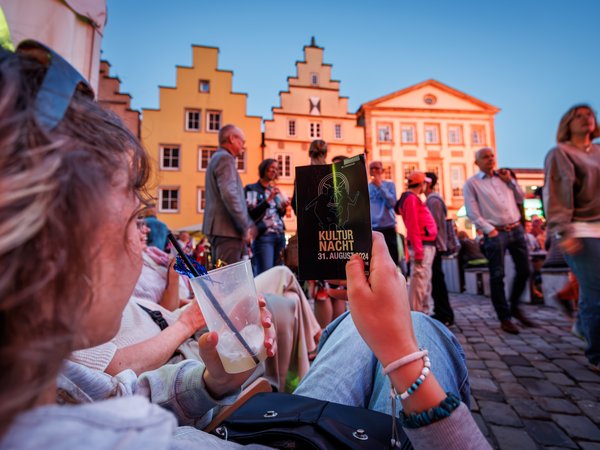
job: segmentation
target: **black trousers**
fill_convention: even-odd
[[[395,264],[398,265],[398,257],[399,259],[398,250],[398,244],[395,227],[390,228],[375,228],[372,230],[377,231],[382,233],[385,239],[386,244],[391,257]]]
[[[454,314],[450,303],[444,274],[442,268],[442,256],[437,250],[432,267],[432,296],[434,303],[434,318],[442,322],[454,322]]]

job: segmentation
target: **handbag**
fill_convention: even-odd
[[[242,444],[259,444],[278,449],[294,449],[341,450],[346,449],[381,450],[391,448],[392,428],[392,416],[363,408],[349,406],[287,393],[260,393],[253,396],[216,428],[212,433],[224,439]],[[410,442],[401,428],[396,435],[400,443],[394,448],[412,449]]]

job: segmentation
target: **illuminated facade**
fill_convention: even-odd
[[[157,198],[158,217],[173,229],[183,228],[198,229],[203,222],[203,214],[205,202],[205,172],[210,158],[218,146],[218,131],[222,126],[233,122],[245,132],[247,151],[238,161],[238,170],[244,184],[256,182],[258,165],[262,159],[261,144],[261,117],[246,115],[247,94],[232,92],[233,72],[218,69],[218,48],[193,45],[192,50],[192,67],[176,66],[176,87],[159,87],[159,109],[144,109],[141,132],[142,142],[154,161],[153,179],[150,188]]]
[[[369,160],[381,160],[388,179],[395,181],[398,195],[406,189],[405,180],[407,174],[414,170],[431,171],[438,175],[439,191],[446,201],[450,217],[455,217],[457,211],[463,204],[462,188],[466,179],[475,173],[474,156],[477,150],[485,146],[495,147],[494,117],[500,109],[434,80],[428,80],[360,105],[357,113],[360,124],[365,126],[365,144]]]
[[[120,92],[120,80],[116,77],[110,76],[110,63],[104,60],[100,62],[99,82],[97,99],[99,104],[117,114],[134,135],[139,138],[140,134],[140,115],[139,111],[131,109],[131,97],[129,94]]]
[[[296,167],[309,164],[308,150],[310,143],[317,138],[328,142],[328,160],[337,155],[348,157],[364,153],[364,135],[363,128],[357,125],[356,115],[348,112],[348,98],[340,95],[340,82],[331,78],[331,65],[323,63],[323,48],[316,45],[313,38],[311,45],[304,47],[304,61],[296,62],[297,73],[295,77],[288,77],[288,90],[280,93],[280,106],[272,108],[273,119],[264,121],[265,158],[274,158],[280,162],[280,177],[277,184],[288,196],[292,195]],[[296,220],[290,207],[285,219],[286,229],[290,232],[296,231]]]

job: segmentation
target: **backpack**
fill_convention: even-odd
[[[455,220],[447,218],[445,219],[446,243],[446,251],[442,254],[447,255],[452,255],[457,253],[460,249],[460,243],[457,237],[455,230]],[[441,202],[444,207],[445,214],[447,214],[447,208],[442,198],[437,196],[431,196],[433,197],[428,197],[428,201],[433,198]]]

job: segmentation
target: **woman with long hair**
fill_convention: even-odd
[[[201,360],[170,366],[137,378],[131,369],[114,378],[67,360],[71,352],[108,342],[119,330],[122,312],[142,269],[142,244],[135,220],[147,202],[144,189],[150,169],[148,156],[118,117],[99,106],[88,83],[66,61],[50,49],[34,41],[24,41],[14,54],[0,48],[0,268],[0,448],[63,448],[96,447],[160,448],[172,441],[178,420],[167,409],[177,413],[181,424],[202,424],[217,403],[236,393],[253,371],[230,375],[225,372],[216,353],[217,333],[205,333],[199,341]],[[268,313],[262,308],[266,350],[272,357],[276,347]],[[141,393],[165,408],[131,393]],[[93,401],[117,397],[102,403]]]
[[[553,238],[558,241],[568,263],[580,284],[579,311],[577,326],[587,341],[585,353],[593,370],[600,371],[600,275],[596,268],[597,262],[600,258],[600,168],[600,145],[592,143],[593,139],[600,137],[600,130],[595,113],[588,104],[580,104],[572,107],[564,114],[560,121],[557,134],[557,146],[550,150],[545,159],[544,205],[547,216],[547,223]]]
[[[118,332],[124,306],[132,292],[142,266],[142,246],[135,219],[146,202],[143,188],[148,179],[149,163],[147,155],[120,120],[93,101],[93,93],[83,78],[56,53],[40,44],[30,41],[20,44],[15,55],[0,48],[0,302],[0,449],[33,448],[156,449],[239,448],[239,444],[199,431],[211,421],[214,408],[233,402],[253,370],[231,375],[225,372],[215,349],[220,337],[216,332],[203,333],[198,342],[201,361],[188,360],[137,375],[128,368],[114,377],[67,360],[73,351],[106,343]],[[490,448],[460,397],[468,403],[468,379],[462,351],[453,336],[429,319],[418,315],[411,320],[404,284],[388,254],[381,234],[373,235],[373,256],[369,281],[365,277],[362,259],[356,257],[348,262],[349,300],[356,315],[356,325],[348,315],[332,333],[313,367],[321,369],[300,386],[299,391],[314,397],[367,408],[372,400],[389,413],[390,381],[400,394],[408,434],[415,448]],[[267,353],[272,357],[276,351],[275,333],[263,304],[261,310]],[[390,378],[378,376],[383,363]],[[432,349],[429,354],[418,346]]]

